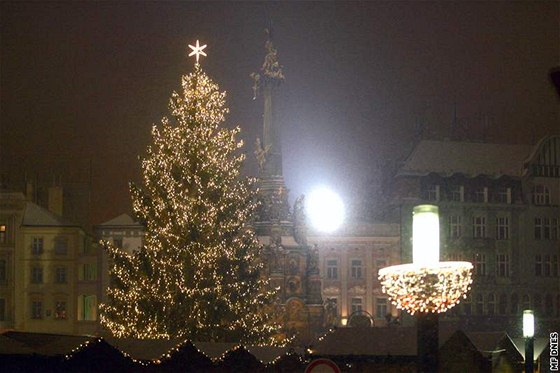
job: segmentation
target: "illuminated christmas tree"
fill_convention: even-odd
[[[256,209],[256,190],[253,180],[239,176],[245,156],[239,152],[243,142],[236,140],[240,128],[231,130],[221,126],[228,111],[225,105],[225,94],[205,73],[198,62],[199,55],[205,55],[197,41],[196,46],[191,46],[197,59],[193,72],[182,77],[182,93],[173,92],[170,102],[170,115],[152,130],[153,140],[142,162],[144,187],[131,186],[134,213],[146,228],[144,248],[131,255],[109,244],[105,244],[113,263],[111,271],[112,283],[108,291],[108,302],[101,306],[101,321],[116,337],[157,338],[179,337],[205,341],[235,341],[254,343],[270,341],[274,330],[268,310],[275,294],[267,288],[267,280],[262,278],[261,248],[254,233],[247,225]]]

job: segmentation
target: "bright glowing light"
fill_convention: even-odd
[[[340,197],[334,192],[326,188],[320,188],[311,192],[307,200],[306,206],[306,210],[312,224],[317,230],[324,232],[333,232],[341,225],[344,219],[344,206]]]
[[[189,48],[193,49],[191,50],[193,51],[189,54],[189,58],[190,57],[194,55],[196,56],[196,63],[200,62],[199,61],[199,57],[200,55],[205,56],[207,56],[205,52],[203,52],[203,48],[204,50],[207,46],[206,44],[202,46],[199,45],[199,40],[197,40],[195,46],[189,44]]]
[[[532,310],[524,310],[523,313],[523,336],[527,338],[528,337],[530,338],[534,336],[534,314]]]
[[[413,214],[413,263],[422,266],[429,266],[439,262],[439,224],[438,207],[433,205],[420,205],[414,207]]]

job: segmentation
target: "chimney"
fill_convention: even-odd
[[[54,185],[48,188],[48,210],[57,215],[62,216],[63,208],[63,190],[61,186]]]

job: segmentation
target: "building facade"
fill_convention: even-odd
[[[92,238],[82,228],[51,211],[61,211],[62,191],[58,188],[54,188],[49,202],[50,211],[30,201],[21,193],[0,192],[0,228],[3,232],[0,255],[0,325],[2,329],[14,329],[20,331],[67,334],[95,334],[98,330],[98,304],[101,293],[101,283],[99,273],[101,258],[98,246],[94,244]]]
[[[382,293],[381,285],[378,279],[378,270],[384,267],[400,264],[400,228],[398,224],[348,223],[333,234],[321,234],[311,231],[308,236],[308,243],[318,249],[322,287],[322,295],[325,305],[327,317],[327,325],[332,326],[340,326],[351,325],[357,322],[364,322],[372,326],[386,326],[391,323],[399,323],[400,312],[390,302],[386,295]]]
[[[514,335],[520,334],[522,309],[534,309],[538,325],[537,332],[545,334],[560,323],[560,289],[558,260],[560,255],[559,225],[560,213],[560,137],[551,135],[534,146],[477,143],[446,141],[420,141],[396,175],[393,196],[401,222],[402,262],[411,262],[412,207],[425,203],[438,205],[440,214],[441,260],[465,260],[473,263],[473,286],[467,298],[445,315],[445,319],[455,321],[472,330],[506,330]]]

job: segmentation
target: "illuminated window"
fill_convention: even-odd
[[[487,274],[486,269],[486,256],[485,254],[475,253],[474,255],[473,253],[473,258],[472,262],[474,270],[474,275],[477,276],[484,276]]]
[[[57,320],[63,320],[67,319],[67,305],[65,301],[56,301],[55,303],[55,307],[54,318]]]
[[[89,321],[95,321],[97,318],[97,299],[96,295],[80,295],[78,298],[78,320]]]
[[[83,263],[79,268],[79,280],[84,281],[93,281],[97,280],[97,263]]]
[[[499,277],[509,277],[509,255],[505,254],[498,254],[496,257],[496,276]]]
[[[486,238],[486,217],[482,216],[477,216],[473,217],[473,238]]]
[[[6,225],[0,225],[0,244],[2,243],[6,243],[7,241],[7,229]]]
[[[55,271],[55,283],[62,284],[67,283],[67,271],[66,267],[57,267]]]
[[[461,186],[455,185],[457,186],[452,186],[450,190],[450,199],[451,201],[460,202],[464,202],[464,188],[461,184]]]
[[[449,216],[448,219],[448,234],[450,238],[460,238],[462,234],[462,217],[460,216]]]
[[[43,252],[44,241],[42,237],[34,237],[32,240],[32,254],[35,255],[41,255]]]
[[[55,240],[55,247],[54,247],[56,256],[57,255],[66,255],[68,250],[68,239],[65,237],[57,237]]]
[[[379,318],[385,318],[388,313],[388,309],[387,298],[379,297],[375,298],[376,304],[376,317]]]
[[[41,319],[42,317],[42,301],[38,300],[33,300],[31,303],[31,318],[34,319]]]
[[[549,190],[546,186],[542,185],[536,185],[533,189],[533,203],[536,205],[546,205],[550,204],[550,194]]]
[[[362,277],[362,261],[358,259],[355,259],[351,260],[351,277],[354,279],[361,279]]]
[[[496,239],[499,240],[505,240],[509,239],[509,218],[507,217],[500,217],[496,218]]]
[[[354,297],[352,298],[351,299],[351,313],[357,312],[362,310],[362,298],[360,297]]]
[[[336,259],[327,259],[326,263],[327,275],[327,279],[329,279],[333,280],[338,278],[338,260]]]
[[[43,282],[43,268],[39,266],[35,266],[31,268],[31,283],[38,284],[44,283]]]

